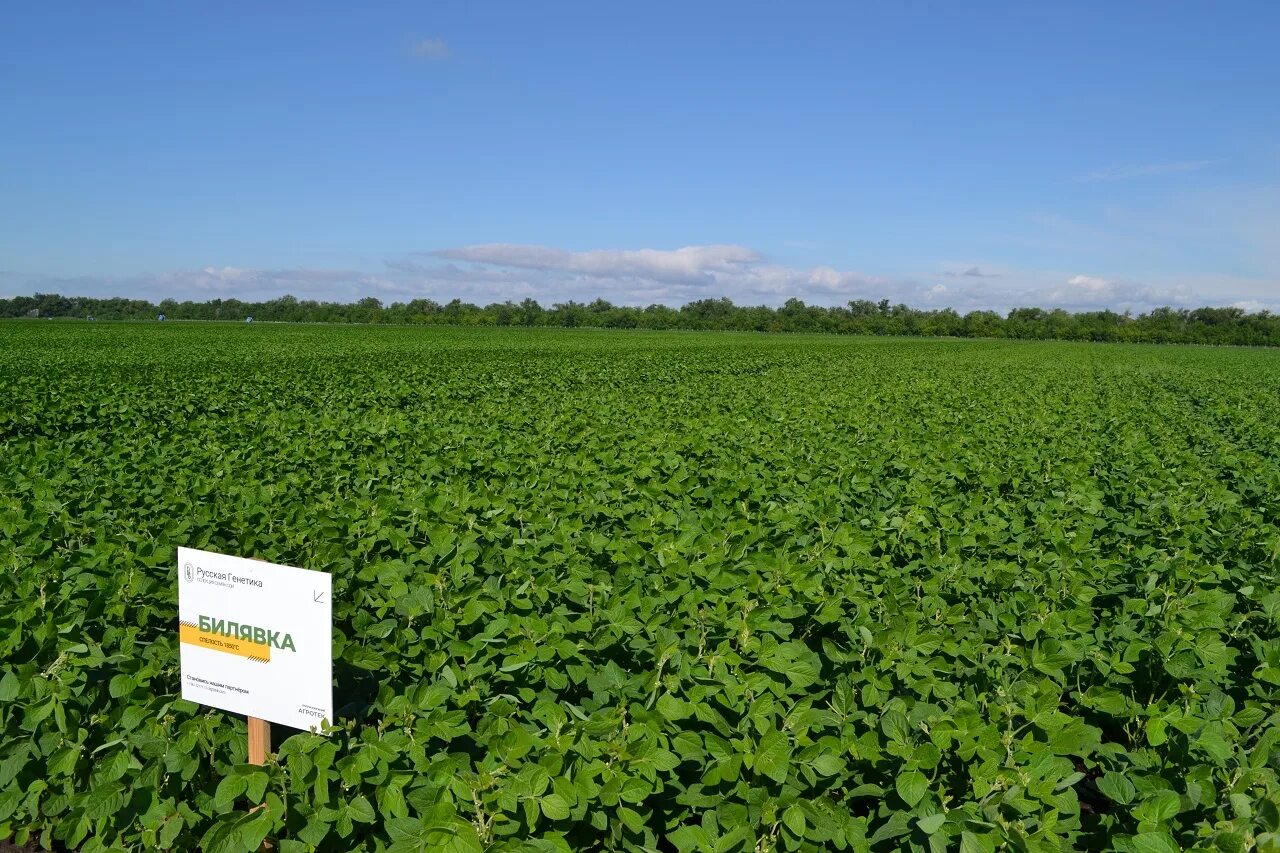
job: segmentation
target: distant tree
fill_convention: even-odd
[[[531,298],[525,298],[520,302],[519,307],[518,320],[521,325],[528,326],[534,326],[539,325],[542,316],[546,313],[542,306],[535,300]]]
[[[1098,341],[1167,342],[1280,346],[1280,316],[1264,311],[1250,313],[1238,307],[1205,307],[1192,310],[1161,307],[1140,315],[1107,311],[1072,313],[1061,309],[1015,308],[1004,317],[992,311],[972,311],[961,317],[953,309],[921,310],[902,304],[862,299],[831,307],[809,305],[794,297],[779,307],[734,305],[727,297],[693,300],[678,309],[655,303],[644,308],[619,306],[600,298],[586,304],[571,300],[546,310],[531,298],[479,306],[455,298],[444,305],[427,298],[384,306],[375,296],[352,303],[300,301],[290,294],[258,303],[224,298],[198,302],[166,299],[156,305],[150,301],[41,294],[0,299],[0,317],[96,317],[103,320],[153,320],[162,314],[170,319],[242,321],[248,316],[266,320],[305,322],[399,323],[497,326],[501,325],[670,329],[714,329],[750,331],[985,337]]]
[[[570,328],[580,327],[584,324],[587,317],[586,305],[570,300],[566,302],[554,304],[552,310],[552,321],[554,325]]]
[[[693,329],[728,328],[735,309],[731,300],[722,297],[718,299],[701,299],[686,304],[680,309],[679,313],[683,327]]]

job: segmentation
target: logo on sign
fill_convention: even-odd
[[[195,571],[192,564],[189,562],[184,565],[184,576],[187,582],[194,581]]]

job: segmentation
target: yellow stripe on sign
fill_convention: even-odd
[[[180,642],[247,658],[259,662],[270,662],[270,644],[259,643],[200,630],[197,626],[183,621],[180,625]]]

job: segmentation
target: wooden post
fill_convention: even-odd
[[[248,763],[258,765],[264,765],[271,746],[271,728],[269,722],[259,718],[247,716],[247,725]],[[269,839],[264,839],[259,848],[259,853],[267,853],[274,848]],[[251,808],[250,813],[265,808],[266,803],[262,803]]]
[[[249,716],[247,720],[248,762],[252,764],[260,765],[264,764],[271,745],[271,730],[269,721]]]
[[[247,716],[247,736],[248,760],[250,764],[261,765],[265,764],[266,757],[271,747],[271,731],[269,722],[252,716]],[[259,558],[250,558],[258,562],[268,562]]]

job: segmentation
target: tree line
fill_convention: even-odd
[[[371,296],[352,303],[300,300],[290,295],[257,303],[222,298],[203,302],[165,300],[157,304],[145,300],[36,294],[0,300],[0,317],[46,317],[115,320],[197,320],[395,324],[762,331],[913,336],[935,336],[1280,346],[1280,315],[1265,311],[1252,313],[1236,307],[1160,308],[1138,315],[1108,311],[1070,312],[1060,309],[1018,308],[1003,314],[992,311],[973,311],[963,315],[952,309],[922,310],[884,300],[857,300],[833,307],[810,305],[792,298],[780,307],[735,305],[729,298],[695,300],[678,308],[657,304],[646,307],[618,306],[600,298],[590,303],[568,301],[545,307],[533,299],[478,305],[457,299],[444,303],[426,298],[386,305]]]

